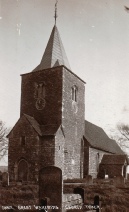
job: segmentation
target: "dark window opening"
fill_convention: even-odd
[[[74,86],[72,88],[72,100],[76,102],[77,102],[77,88],[78,87]]]
[[[22,136],[21,139],[21,146],[25,146],[26,145],[26,141],[25,136]]]
[[[75,100],[77,103],[77,89],[75,89]]]

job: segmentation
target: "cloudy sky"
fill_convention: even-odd
[[[124,6],[129,6],[129,0],[58,0],[58,15],[57,24],[66,52],[72,71],[82,78],[86,83],[86,104],[85,108],[86,112],[86,119],[95,124],[104,128],[107,132],[114,128],[118,122],[129,122],[129,13],[125,11]],[[26,73],[31,71],[39,64],[54,24],[54,8],[55,0],[0,0],[0,99],[0,119],[4,121],[7,126],[13,126],[19,118],[20,108],[20,101],[21,79],[20,74]]]

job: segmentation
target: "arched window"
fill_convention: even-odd
[[[77,92],[78,90],[76,86],[73,86],[71,90],[72,90],[72,100],[76,102],[77,102]]]
[[[28,164],[26,160],[22,159],[21,159],[18,164],[18,181],[27,181],[28,177]]]

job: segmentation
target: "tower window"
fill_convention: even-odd
[[[45,83],[43,82],[38,82],[40,83],[35,82],[34,85],[35,90],[34,91],[34,98],[36,99],[40,99],[45,98]]]
[[[78,90],[76,86],[73,86],[72,89],[72,100],[76,102],[77,102],[77,90]]]
[[[25,146],[26,144],[26,140],[25,136],[22,136],[21,139],[21,146]]]

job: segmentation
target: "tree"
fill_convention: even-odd
[[[8,132],[8,129],[6,128],[4,123],[1,121],[0,122],[0,159],[4,157],[6,154],[7,156],[8,148],[8,138],[7,140],[6,136]]]
[[[120,135],[118,141],[121,147],[125,148],[129,148],[129,125],[121,123],[122,124],[118,124],[117,126],[118,132],[119,130],[121,137]]]
[[[117,127],[122,136],[124,136],[128,141],[129,139],[129,125],[122,124],[118,124],[120,125],[117,125]]]

